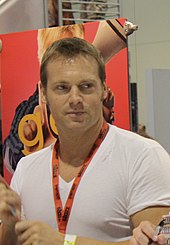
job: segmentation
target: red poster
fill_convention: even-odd
[[[126,19],[115,19],[108,21],[102,21],[90,23],[59,27],[42,29],[38,30],[24,32],[0,35],[3,47],[0,59],[1,70],[2,96],[2,126],[3,148],[3,152],[4,174],[7,181],[9,182],[20,158],[35,151],[47,146],[55,137],[57,133],[53,120],[47,107],[47,114],[48,127],[46,127],[47,133],[44,130],[40,119],[35,112],[36,105],[41,104],[39,94],[39,66],[42,54],[47,47],[55,40],[65,37],[75,36],[83,38],[92,43],[100,50],[104,57],[106,64],[106,72],[107,76],[106,83],[110,88],[114,95],[114,120],[113,124],[125,129],[130,129],[129,87],[128,77],[127,48],[126,39],[123,33],[123,25]],[[33,140],[24,139],[23,128],[24,122],[31,119],[37,122],[37,132]],[[27,149],[31,146],[31,152]]]

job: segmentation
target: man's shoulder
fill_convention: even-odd
[[[163,148],[156,140],[150,139],[149,139],[138,134],[129,130],[120,128],[116,126],[110,125],[110,131],[109,129],[110,138],[112,138],[115,143],[123,146],[129,148],[127,147],[138,148],[139,146],[140,150],[142,149],[159,148]]]
[[[41,164],[48,159],[49,159],[52,154],[52,149],[53,151],[54,144],[51,144],[51,145],[42,149],[32,153],[26,156],[22,157],[18,163],[17,169],[18,168],[22,166],[26,166],[25,167],[28,165],[39,164],[41,161]]]
[[[22,186],[25,183],[29,183],[30,180],[38,180],[40,176],[44,175],[46,173],[50,173],[48,172],[52,170],[51,169],[52,153],[54,145],[51,145],[47,147],[21,158],[19,162],[12,178],[11,183],[12,188],[16,190],[16,185]]]

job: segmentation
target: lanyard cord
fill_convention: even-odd
[[[56,217],[58,225],[58,228],[60,232],[65,233],[72,206],[75,194],[81,179],[84,173],[92,159],[105,137],[108,131],[108,123],[104,122],[101,130],[98,137],[93,146],[88,156],[85,160],[77,176],[74,181],[67,199],[64,209],[62,208],[62,204],[60,196],[59,187],[59,166],[58,153],[59,141],[56,142],[53,149],[52,161],[53,181],[53,189],[54,199],[56,211]]]

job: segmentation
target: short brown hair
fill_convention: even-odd
[[[104,83],[104,82],[106,78],[105,65],[102,57],[99,51],[91,44],[83,39],[74,37],[75,38],[64,38],[55,42],[48,48],[47,49],[43,56],[40,68],[40,77],[42,85],[46,90],[47,82],[47,67],[48,63],[55,60],[59,57],[63,57],[68,58],[76,57],[77,55],[90,56],[94,58],[97,61],[99,69],[99,76],[102,83]]]

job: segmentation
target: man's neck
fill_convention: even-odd
[[[99,135],[100,131],[102,127],[103,121],[102,121],[90,128],[84,131],[79,131],[73,130],[68,133],[68,132],[62,130],[63,132],[64,133],[59,133],[59,155],[62,161],[76,167],[80,166],[88,156],[89,153],[92,147]]]

